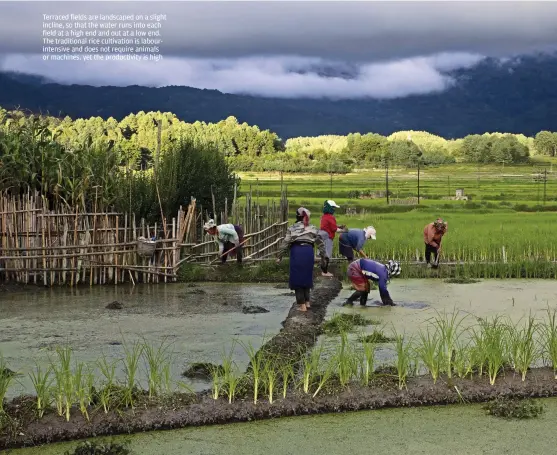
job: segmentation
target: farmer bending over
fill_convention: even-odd
[[[244,242],[244,235],[243,228],[238,225],[228,224],[216,225],[212,219],[204,224],[204,230],[209,234],[216,237],[219,247],[219,254],[222,264],[226,263],[228,255],[236,256],[238,264],[242,263],[243,254],[242,250],[242,246]]]
[[[353,285],[356,290],[347,300],[343,306],[352,305],[359,298],[361,306],[365,306],[367,301],[370,290],[370,286],[369,279],[378,283],[381,301],[383,305],[395,306],[395,305],[387,289],[387,284],[390,278],[396,276],[400,275],[401,270],[400,265],[391,259],[386,265],[369,259],[360,259],[351,263],[348,268],[347,274]]]
[[[315,226],[309,224],[310,211],[300,206],[296,213],[296,223],[289,227],[278,252],[276,261],[278,264],[289,249],[290,253],[289,286],[295,293],[299,311],[306,312],[310,305],[310,291],[313,286],[313,269],[315,260],[314,251],[314,243],[318,247],[321,257],[321,268],[323,273],[327,273],[327,266],[328,262],[324,243]]]
[[[364,229],[350,229],[342,233],[339,238],[339,252],[351,263],[354,259],[354,251],[357,251],[360,256],[364,258],[367,258],[363,250],[366,240],[370,239],[376,240],[376,231],[373,226],[369,226]]]
[[[442,237],[446,234],[448,227],[448,223],[439,217],[436,221],[425,226],[424,231],[425,253],[425,258],[428,269],[429,267],[438,268],[439,254],[441,250],[441,243]],[[433,264],[430,263],[432,253],[434,256]]]
[[[338,226],[334,214],[335,208],[341,208],[332,200],[328,200],[324,202],[323,211],[323,215],[321,218],[319,234],[322,238],[324,242],[327,256],[328,259],[332,258],[333,250],[333,244],[335,236],[337,232],[344,232],[344,226]],[[323,276],[332,276],[332,274],[328,272],[326,273],[322,273]]]

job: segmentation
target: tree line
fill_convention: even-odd
[[[131,185],[153,185],[155,180],[144,180],[154,171],[156,162],[160,161],[162,168],[184,150],[199,150],[198,155],[215,160],[212,165],[228,180],[233,171],[329,172],[342,173],[357,168],[375,168],[387,165],[411,168],[419,165],[428,166],[459,162],[483,164],[493,163],[508,164],[525,162],[533,155],[555,156],[557,152],[557,132],[541,131],[531,138],[520,134],[488,133],[451,140],[423,131],[402,131],[385,136],[374,133],[291,138],[284,143],[276,133],[243,123],[231,116],[217,123],[194,122],[188,124],[169,112],[140,112],[128,115],[119,121],[113,118],[92,117],[87,119],[58,118],[53,116],[31,115],[21,111],[7,111],[0,108],[0,132],[2,136],[2,163],[0,174],[3,188],[9,183],[14,188],[34,181],[34,187],[48,187],[49,194],[70,194],[69,199],[75,202],[81,185],[102,187],[104,202],[114,204],[123,185],[110,179],[115,175],[134,176]],[[187,172],[183,165],[192,157],[183,157],[179,164],[181,172]],[[84,174],[81,183],[71,183],[73,176]],[[146,200],[141,203],[144,211],[153,204]],[[48,166],[52,156],[56,157],[57,166]],[[199,188],[208,188],[206,184],[199,180]],[[134,199],[133,203],[139,204],[141,199]],[[92,176],[86,176],[88,169]]]

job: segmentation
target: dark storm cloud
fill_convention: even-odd
[[[486,56],[502,57],[552,48],[557,42],[557,2],[210,2],[21,2],[0,2],[0,54],[6,54],[0,62],[0,69],[15,70],[45,75],[59,82],[121,85],[138,84],[158,86],[170,84],[219,89],[226,92],[289,97],[301,96],[354,98],[366,96],[389,98],[444,90],[454,82],[445,71],[472,66]],[[167,14],[163,29],[164,41],[162,49],[165,58],[159,63],[103,62],[43,62],[40,56],[41,48],[42,14]],[[330,68],[358,68],[351,77],[325,77],[314,69],[323,66]]]
[[[154,2],[20,2],[0,2],[0,52],[8,53],[36,52],[40,48],[41,14],[86,13],[164,13],[168,18],[164,26],[166,55],[197,57],[237,57],[255,55],[298,55],[333,59],[370,61],[454,51],[501,55],[523,52],[553,44],[557,41],[557,2]]]

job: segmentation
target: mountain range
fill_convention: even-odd
[[[493,59],[485,59],[472,68],[456,70],[449,73],[457,82],[443,92],[385,100],[368,99],[348,100],[270,98],[222,93],[218,91],[179,86],[172,86],[157,88],[138,86],[117,87],[111,86],[64,85],[50,82],[44,78],[18,73],[0,72],[0,106],[6,109],[20,108],[60,116],[68,115],[73,118],[97,116],[120,119],[131,113],[153,111],[171,112],[186,122],[217,122],[233,115],[240,121],[274,131],[283,139],[299,136],[313,136],[325,134],[347,134],[351,132],[373,132],[386,135],[403,130],[420,130],[451,138],[487,132],[520,133],[531,136],[542,130],[557,131],[557,56],[535,55],[503,62]],[[331,77],[331,69],[327,68],[327,75]]]

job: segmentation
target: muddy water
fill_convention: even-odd
[[[286,289],[277,289],[272,285],[233,285],[203,284],[193,288],[183,283],[152,286],[118,287],[97,287],[74,290],[60,289],[3,293],[0,299],[0,350],[11,369],[22,373],[20,384],[11,388],[10,396],[33,390],[27,374],[36,363],[46,366],[56,346],[67,343],[74,349],[76,359],[83,361],[95,361],[104,353],[107,357],[115,359],[124,357],[122,342],[132,342],[142,337],[153,343],[169,342],[175,354],[172,367],[174,376],[177,380],[189,363],[198,361],[220,363],[223,347],[230,345],[233,339],[251,342],[256,349],[262,344],[263,340],[278,333],[294,299]],[[248,358],[241,346],[236,346],[235,359],[240,369],[247,366]],[[261,314],[243,314],[242,307],[250,305],[262,306],[271,312]],[[123,304],[122,310],[109,310],[104,307],[115,300]],[[185,380],[196,389],[206,388],[207,383]]]
[[[342,414],[286,418],[266,421],[138,434],[127,437],[116,437],[115,441],[130,440],[132,455],[177,454],[203,455],[208,454],[243,455],[247,453],[265,453],[269,455],[302,454],[312,455],[349,453],[366,455],[370,454],[387,455],[398,453],[409,455],[427,455],[437,453],[464,454],[468,455],[497,454],[529,455],[556,452],[553,435],[557,412],[557,399],[544,399],[546,413],[536,419],[520,421],[509,421],[486,415],[479,405],[377,410]],[[76,446],[76,442],[12,451],[12,455],[60,455]]]
[[[470,284],[448,284],[440,280],[399,280],[393,279],[389,285],[389,291],[397,306],[393,307],[384,307],[370,306],[380,304],[378,290],[371,291],[368,302],[369,307],[360,307],[359,302],[349,309],[341,306],[353,292],[346,284],[337,298],[329,305],[327,319],[337,312],[358,313],[371,319],[380,321],[381,324],[361,329],[366,333],[381,328],[386,335],[391,335],[393,329],[398,333],[411,336],[424,327],[426,322],[437,315],[436,311],[452,313],[455,308],[461,311],[461,316],[468,316],[463,324],[472,326],[475,321],[474,316],[483,318],[498,315],[506,315],[516,322],[532,313],[536,318],[544,319],[548,307],[557,308],[557,284],[552,280],[486,280]],[[386,344],[377,348],[376,357],[379,362],[386,362],[394,356],[393,350]],[[337,344],[337,340],[326,336],[320,338],[325,344],[327,350],[331,350]],[[350,336],[353,340],[358,334]]]

